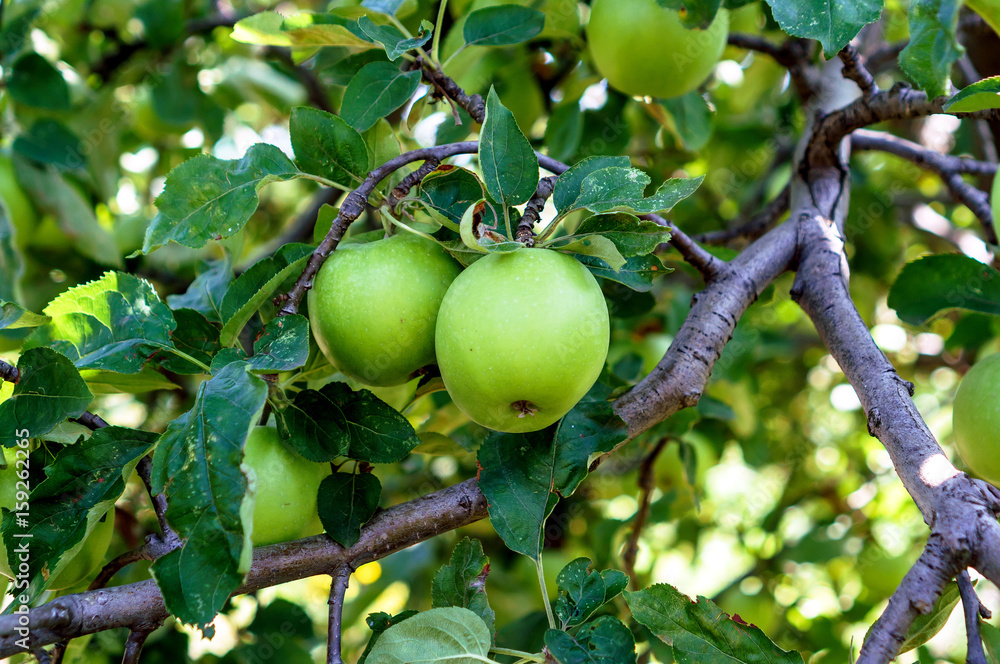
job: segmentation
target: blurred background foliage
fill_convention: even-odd
[[[716,369],[706,399],[629,444],[589,478],[577,494],[560,504],[546,532],[545,563],[550,576],[579,555],[593,558],[598,569],[632,564],[637,587],[664,581],[691,595],[706,595],[810,661],[847,662],[922,546],[927,530],[879,442],[868,436],[858,398],[789,294],[792,277],[785,275],[747,312]],[[255,142],[270,142],[290,152],[287,124],[291,107],[308,103],[336,110],[351,73],[382,53],[333,48],[305,54],[238,43],[229,38],[233,20],[269,8],[285,14],[342,7],[353,3],[174,0],[19,0],[3,4],[3,68],[28,51],[42,56],[36,75],[61,78],[66,94],[23,99],[7,88],[0,96],[0,193],[11,214],[27,269],[4,296],[37,311],[63,290],[117,266],[150,279],[162,295],[182,293],[196,275],[229,250],[238,271],[287,240],[312,240],[313,229],[300,221],[316,189],[302,179],[267,187],[253,220],[239,236],[200,251],[174,246],[134,259],[169,169],[202,152],[236,159]],[[699,192],[674,209],[675,223],[692,235],[737,225],[778,194],[790,176],[789,158],[807,119],[783,69],[765,57],[729,47],[704,91],[669,101],[644,103],[608,89],[589,62],[583,32],[589,7],[575,0],[523,0],[547,13],[546,30],[528,43],[506,48],[464,50],[445,69],[470,92],[497,91],[535,145],[567,163],[594,154],[626,154],[658,184],[672,175],[708,176]],[[848,233],[853,295],[876,340],[904,378],[915,383],[915,404],[949,453],[952,401],[961,374],[977,356],[1000,350],[998,320],[954,312],[918,329],[901,323],[886,303],[886,293],[904,263],[926,253],[962,251],[980,259],[986,254],[969,209],[954,205],[938,178],[894,157],[863,152],[855,156]],[[365,619],[370,612],[430,608],[430,578],[462,536],[480,537],[491,560],[488,587],[504,645],[532,650],[546,625],[540,606],[531,562],[508,551],[486,521],[357,569],[349,588],[344,620],[347,653],[355,659],[369,637]],[[143,662],[302,662],[323,660],[329,580],[322,576],[235,598],[216,622],[212,640],[170,622],[149,638]],[[676,269],[648,294],[605,287],[615,319],[606,379],[619,386],[632,384],[658,362],[702,283],[697,274],[668,251],[662,258]],[[396,466],[377,468],[387,506],[476,475],[474,450],[485,432],[464,420],[443,392],[420,399],[407,413],[418,430],[447,433],[456,443],[429,445]],[[449,106],[422,98],[376,126],[382,159],[405,149],[470,138],[474,123],[455,124]],[[192,382],[172,375],[182,390],[101,396],[96,412],[112,423],[159,431],[190,403]],[[970,124],[933,117],[888,128],[896,133],[979,158],[982,147]],[[112,557],[134,546],[157,525],[141,485],[135,482],[118,506]],[[964,661],[964,634],[957,616],[937,638],[901,662]],[[94,663],[118,661],[126,635],[110,632],[74,640],[69,658]],[[732,30],[781,37],[764,4],[754,2],[732,12]],[[501,0],[451,0],[444,26],[455,34],[467,12]],[[411,30],[436,13],[436,1],[410,0],[400,15]],[[889,1],[883,20],[889,41],[905,37],[905,5]],[[4,360],[15,360],[19,336],[9,331],[0,341]],[[141,562],[116,576],[114,584],[149,578]],[[636,542],[629,542],[642,503],[649,517]],[[986,606],[1000,608],[1000,592],[979,585]],[[890,61],[877,78],[884,85],[900,77]],[[361,218],[355,231],[378,227],[378,220]],[[652,651],[644,661],[667,661],[668,654]],[[406,390],[383,398],[408,401]],[[443,59],[456,48],[444,38]]]

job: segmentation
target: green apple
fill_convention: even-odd
[[[461,270],[460,265],[437,243],[409,233],[401,233],[375,242],[343,244],[327,259],[316,278],[308,299],[311,328],[318,344],[331,363],[346,375],[367,386],[391,386],[408,382],[417,370],[435,362],[434,330],[440,304],[449,286]]]
[[[110,511],[91,531],[80,550],[48,585],[49,590],[60,590],[74,586],[92,575],[100,566],[109,547],[114,530],[114,514]],[[4,456],[7,466],[6,470],[0,471],[0,507],[13,509],[17,492],[15,459],[17,450],[13,448],[3,448]],[[5,577],[13,578],[14,574],[8,562],[6,549],[0,545],[0,578]]]
[[[689,29],[684,26],[677,11],[660,6],[656,0],[594,0],[587,29],[588,42],[595,65],[611,86],[629,95],[668,98],[683,95],[694,90],[706,80],[719,60],[727,43],[728,17],[726,10],[720,10],[711,25],[705,30]]]
[[[563,417],[592,387],[604,366],[609,346],[610,328],[606,303],[595,278],[578,260],[548,249],[522,249],[510,254],[489,254],[471,265],[455,280],[441,304],[436,333],[437,359],[445,385],[456,405],[475,422],[490,429],[507,432],[526,432],[542,429]]]
[[[967,372],[960,385],[953,404],[953,426],[957,448],[962,458],[973,473],[992,484],[1000,486],[1000,353],[996,353],[979,361]]]
[[[302,457],[282,442],[275,427],[261,426],[252,430],[244,447],[244,469],[253,487],[255,498],[252,520],[252,541],[255,546],[279,543],[323,533],[317,510],[317,495],[320,482],[332,472],[329,464],[316,463]]]

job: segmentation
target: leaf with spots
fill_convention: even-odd
[[[161,437],[153,457],[152,480],[154,493],[164,492],[168,500],[167,522],[184,542],[183,546],[156,560],[151,569],[170,613],[185,623],[207,625],[221,609],[232,592],[238,587],[250,565],[252,546],[242,524],[246,512],[252,508],[246,476],[240,470],[244,444],[251,429],[257,424],[267,396],[267,387],[263,380],[250,374],[245,363],[232,363],[200,385],[193,408],[172,422]]]
[[[433,607],[457,606],[472,610],[481,618],[490,630],[491,635],[495,635],[495,613],[490,606],[486,592],[486,579],[489,572],[489,559],[484,553],[480,541],[464,537],[454,548],[449,563],[439,569],[433,579],[431,593]]]
[[[345,186],[355,186],[362,181],[371,167],[368,149],[361,134],[340,117],[324,111],[300,106],[292,109],[289,124],[289,129],[296,163],[302,171],[324,177]]]
[[[44,436],[67,418],[80,416],[88,407],[93,397],[79,371],[68,358],[54,350],[47,348],[35,348],[25,352],[20,356],[17,366],[21,378],[13,388],[11,395],[0,404],[0,440],[5,447],[12,447],[19,437],[16,432],[24,430],[32,437]]]
[[[293,370],[305,364],[309,355],[309,321],[302,315],[291,315],[274,318],[266,324],[259,338],[254,341],[254,354],[248,357],[240,347],[226,348],[213,358],[211,365],[214,374],[222,367],[234,361],[245,361],[254,373],[272,373]]]
[[[84,546],[84,540],[103,518],[114,519],[114,504],[123,494],[127,482],[139,460],[153,447],[157,437],[154,433],[119,427],[106,427],[93,432],[86,441],[63,448],[46,468],[47,478],[33,488],[29,503],[30,525],[27,530],[15,527],[12,513],[3,519],[3,541],[9,555],[18,541],[14,533],[30,535],[29,561],[29,596],[36,597],[47,587],[48,580],[58,575]]]
[[[564,631],[550,629],[545,634],[545,645],[556,664],[635,664],[636,658],[634,637],[628,628],[618,619],[609,615],[600,617],[584,626],[571,635]]]

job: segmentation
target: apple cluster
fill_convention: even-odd
[[[540,247],[486,255],[464,270],[438,243],[405,232],[372,242],[344,244],[324,263],[309,294],[309,311],[312,333],[330,362],[346,375],[369,387],[405,383],[426,367],[437,362],[445,386],[453,401],[472,421],[501,432],[527,432],[542,429],[559,420],[590,390],[604,367],[609,345],[610,327],[607,307],[596,279],[580,262],[565,254]]]

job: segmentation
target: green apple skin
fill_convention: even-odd
[[[302,457],[282,442],[276,428],[265,426],[252,429],[244,447],[244,469],[254,486],[256,497],[253,512],[252,540],[254,547],[289,541],[323,533],[323,528],[318,516],[317,505],[318,488],[323,479],[332,472],[329,464],[316,463]]]
[[[342,245],[327,259],[316,278],[308,299],[311,328],[318,344],[331,363],[347,376],[367,386],[392,386],[408,382],[416,370],[435,362],[434,333],[438,310],[448,288],[461,270],[460,265],[437,243],[409,233],[402,233],[374,242]]]
[[[559,420],[590,390],[603,368],[609,347],[610,330],[607,306],[597,280],[581,263],[566,255],[544,249],[522,249],[510,254],[489,254],[471,265],[455,280],[441,304],[436,333],[437,358],[443,381],[454,402],[469,418],[483,426],[502,432],[526,432],[539,430]]]
[[[595,65],[612,87],[630,95],[669,98],[683,95],[694,90],[708,78],[723,53],[728,38],[728,13],[724,9],[719,11],[711,25],[706,30],[686,29],[676,11],[661,7],[656,0],[594,0],[587,29],[588,42]]]
[[[71,587],[90,577],[100,566],[109,547],[114,530],[114,513],[108,513],[103,521],[99,522],[91,531],[80,550],[48,585],[48,590],[60,590]],[[13,509],[16,502],[16,448],[3,448],[7,469],[0,473],[0,508]],[[13,578],[14,574],[9,564],[5,548],[0,545],[0,576],[5,582],[6,577]]]
[[[957,448],[962,458],[974,474],[995,485],[1000,486],[1000,353],[996,353],[979,361],[967,372],[960,385],[953,404],[953,426]]]

